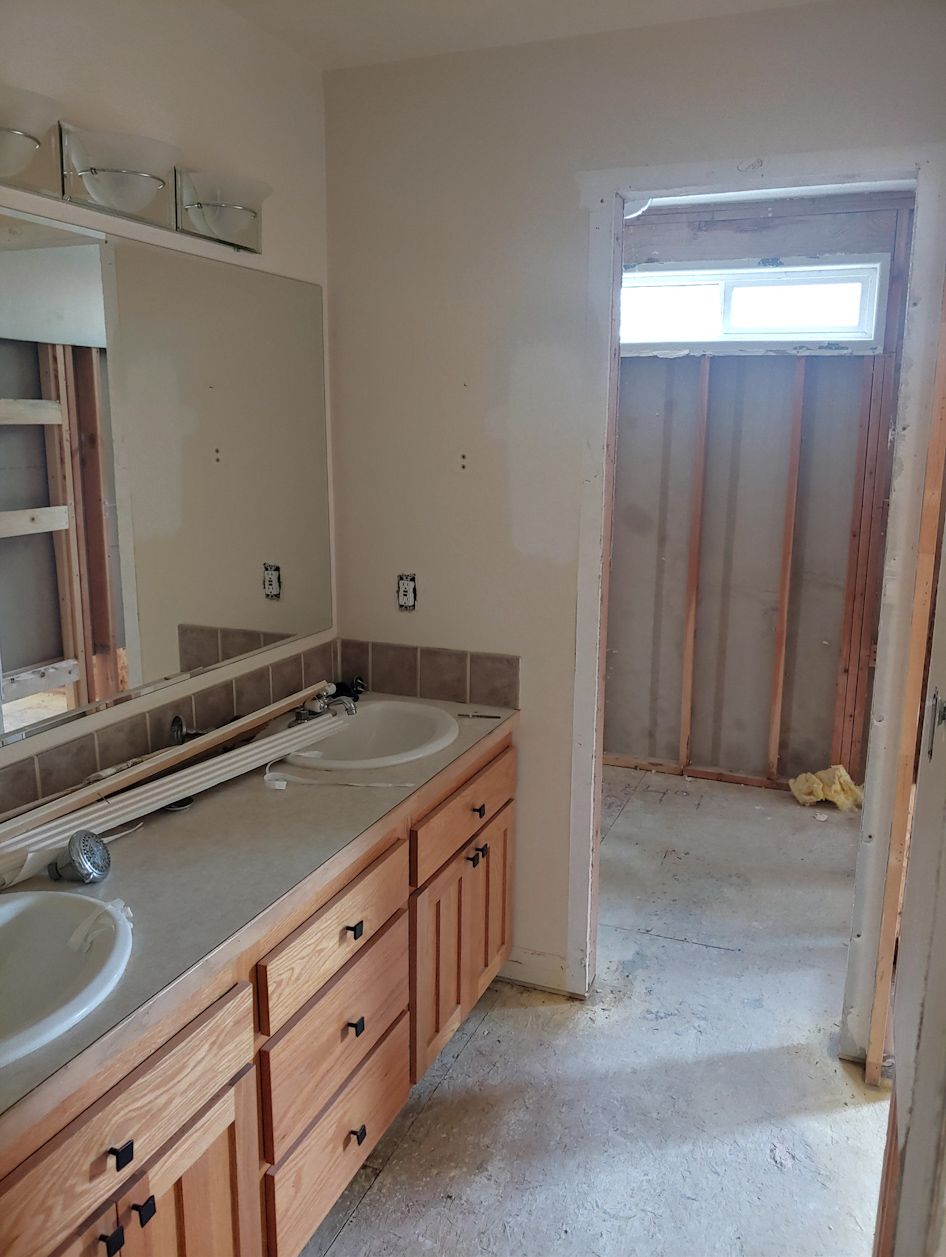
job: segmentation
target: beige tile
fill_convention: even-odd
[[[193,700],[191,696],[182,696],[148,712],[150,746],[152,751],[166,748],[173,745],[171,738],[171,724],[175,715],[180,715],[188,729],[194,728],[195,722]]]
[[[35,758],[30,757],[0,770],[0,814],[28,804],[38,800]]]
[[[374,642],[371,648],[371,673],[370,688],[377,692],[411,696],[418,696],[418,647]]]
[[[227,681],[213,686],[194,695],[195,719],[197,728],[207,731],[218,728],[234,718],[234,697],[233,682]]]
[[[469,657],[467,652],[438,648],[422,648],[420,650],[419,681],[419,695],[425,698],[463,703],[468,702],[468,667]]]
[[[146,715],[142,714],[100,730],[96,735],[99,768],[104,769],[147,754],[149,750],[148,728]]]
[[[235,715],[240,716],[248,715],[272,703],[270,672],[269,667],[263,667],[236,678],[234,682],[235,696]]]
[[[515,708],[519,705],[519,657],[498,654],[472,653],[470,657],[470,703]]]
[[[251,652],[260,649],[262,645],[262,635],[261,631],[238,629],[224,628],[220,630],[221,660],[228,660]]]
[[[90,734],[44,752],[38,756],[41,796],[45,797],[77,786],[96,770],[95,738]]]
[[[219,630],[213,627],[185,624],[180,624],[178,628],[178,638],[180,665],[182,671],[190,671],[220,662]]]
[[[370,644],[366,641],[351,639],[340,639],[338,644],[339,648],[339,661],[338,670],[340,678],[350,680],[356,676],[361,676],[369,686],[373,688],[370,673]]]
[[[303,662],[304,684],[308,686],[323,680],[331,682],[336,679],[333,642],[326,642],[303,652],[302,658]]]
[[[272,664],[271,669],[273,702],[297,692],[303,688],[303,670],[301,654],[296,654]]]

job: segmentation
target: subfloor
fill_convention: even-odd
[[[852,895],[858,818],[800,808],[786,793],[606,768],[601,875],[598,981],[585,1004],[496,982],[415,1091],[406,1109],[305,1250],[305,1257],[386,1257],[423,1255],[523,1257],[870,1257],[886,1117],[886,1097],[863,1087],[858,1070],[835,1057]]]

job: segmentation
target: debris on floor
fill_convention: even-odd
[[[845,768],[838,764],[816,773],[802,773],[788,781],[790,790],[798,803],[806,807],[824,800],[835,804],[839,810],[846,812],[863,805],[863,788],[856,785]]]

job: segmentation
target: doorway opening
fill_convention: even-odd
[[[860,830],[859,816],[824,802],[800,808],[787,789],[789,778],[839,765],[862,784],[869,738],[914,206],[913,193],[880,191],[651,207],[623,224],[612,532],[603,692],[603,785],[599,853],[598,981],[609,985],[628,971],[666,975],[676,986],[676,1011],[650,1028],[655,1053],[689,1052],[714,1079],[715,1091],[740,1097],[739,1154],[749,1165],[761,1130],[770,1162],[782,1172],[806,1159],[822,1166],[834,1212],[842,1199],[852,1234],[836,1236],[839,1251],[869,1252],[876,1198],[886,1131],[886,1094],[865,1087],[861,1068],[837,1059]]]

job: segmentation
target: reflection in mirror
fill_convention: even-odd
[[[103,237],[5,213],[0,214],[0,664],[3,679],[0,736],[18,737],[42,723],[142,685],[221,662],[289,636],[326,630],[332,621],[321,292],[317,286],[149,245]]]

